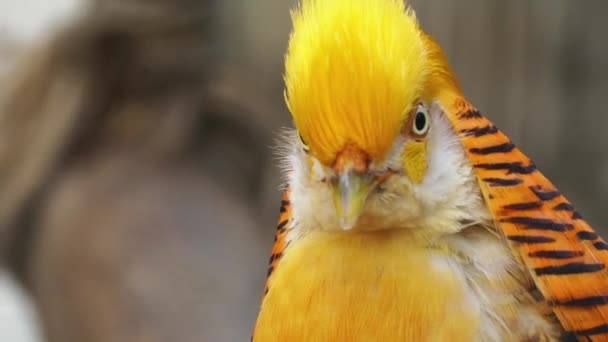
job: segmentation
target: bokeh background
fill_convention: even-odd
[[[278,207],[280,177],[270,148],[279,129],[291,123],[282,101],[282,61],[290,27],[288,11],[295,1],[113,0],[0,0],[0,250],[6,271],[0,276],[0,340],[17,342],[52,341],[248,341],[262,290]],[[608,2],[601,0],[411,0],[423,27],[443,45],[469,99],[519,145],[598,230],[608,233],[608,140],[605,101],[608,95]]]

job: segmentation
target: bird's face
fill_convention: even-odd
[[[314,153],[298,133],[301,148],[304,153],[301,157],[305,159],[307,164],[311,167],[307,175],[301,176],[308,177],[312,188],[325,186],[331,195],[333,206],[339,225],[342,229],[351,229],[357,222],[366,207],[371,208],[375,202],[382,206],[391,202],[392,197],[405,195],[402,190],[409,189],[408,197],[413,198],[413,186],[421,182],[427,170],[427,151],[428,143],[427,138],[431,125],[431,118],[426,104],[422,102],[416,102],[393,143],[382,159],[373,158],[368,151],[347,137],[346,142],[336,154],[332,162],[328,164],[321,162],[315,157]]]
[[[379,229],[424,227],[441,231],[447,222],[471,220],[479,215],[467,214],[482,207],[482,202],[473,172],[439,102],[428,89],[434,61],[430,59],[415,18],[404,7],[402,1],[392,0],[372,2],[366,0],[329,2],[309,0],[293,15],[294,27],[286,60],[286,100],[298,131],[292,134],[287,166],[294,218],[305,226],[326,230]]]
[[[464,223],[479,221],[479,213],[485,212],[472,169],[439,103],[416,102],[382,160],[374,158],[363,148],[352,142],[346,143],[331,163],[324,163],[315,156],[315,152],[296,130],[290,135],[291,143],[288,155],[289,181],[291,187],[294,216],[307,227],[314,227],[324,230],[372,230],[402,228],[409,229],[425,227],[426,232],[452,229],[451,222],[460,221]]]

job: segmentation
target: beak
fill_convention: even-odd
[[[350,230],[356,223],[364,207],[368,195],[375,185],[374,177],[365,173],[359,173],[350,168],[348,168],[338,175],[334,182],[334,191],[333,196],[336,212],[338,216],[340,225],[343,230]]]

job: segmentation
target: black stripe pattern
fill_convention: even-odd
[[[596,242],[592,245],[598,250],[608,250],[608,244],[602,241],[597,241],[599,242]]]
[[[594,335],[608,333],[608,324],[602,324],[595,327],[588,329],[575,331],[574,333],[578,335]]]
[[[575,209],[572,204],[566,202],[558,204],[554,208],[553,206],[553,210],[558,211],[571,211],[575,210]]]
[[[529,254],[530,257],[542,258],[551,259],[567,259],[581,256],[585,253],[581,251],[558,250],[540,250],[542,251],[537,251]]]
[[[556,303],[557,305],[568,306],[592,306],[599,305],[608,304],[608,296],[590,296],[588,297],[573,299]]]
[[[278,224],[277,229],[278,231],[279,229],[280,233],[284,233],[286,229],[286,226],[288,222],[288,220],[283,220]]]
[[[515,145],[509,142],[510,143],[505,143],[486,147],[480,148],[471,148],[469,151],[472,153],[481,155],[485,155],[497,153],[507,153],[512,151],[515,147]]]
[[[530,188],[539,199],[544,201],[548,201],[560,196],[560,195],[559,191],[554,190],[550,190],[544,189],[540,186],[531,186]]]
[[[476,119],[483,118],[483,117],[479,111],[477,110],[472,109],[467,111],[460,116],[461,119]]]
[[[277,253],[273,253],[270,258],[269,263],[270,264],[276,260],[278,260],[282,257],[283,253],[281,252]]]
[[[585,231],[581,231],[577,233],[577,237],[581,240],[596,240],[598,237],[598,235],[594,232]]]
[[[509,174],[530,174],[536,171],[536,166],[532,163],[525,165],[520,162],[515,162],[511,163],[488,163],[476,164],[475,167],[484,169],[489,170],[505,170]]]
[[[506,205],[502,207],[505,210],[530,210],[539,208],[543,206],[542,202],[535,201],[537,202],[528,202],[518,203]]]
[[[545,236],[525,235],[510,235],[506,237],[508,239],[515,242],[532,244],[543,243],[547,243],[553,242],[557,241],[553,238]]]
[[[513,223],[515,224],[524,225],[528,229],[540,229],[545,230],[558,231],[562,232],[564,231],[573,229],[573,225],[568,223],[555,222],[555,221],[548,219],[543,219],[527,217],[510,217],[502,219],[501,218],[501,222]]]
[[[280,213],[283,213],[287,211],[287,207],[290,203],[289,201],[283,200],[282,199],[280,209]]]
[[[587,263],[575,262],[557,266],[549,266],[537,268],[533,269],[538,276],[549,275],[566,275],[588,273],[592,272],[596,272],[604,269],[606,265],[599,263]]]
[[[476,128],[462,130],[461,133],[465,134],[466,135],[478,137],[486,135],[494,134],[498,132],[498,129],[493,125],[486,125],[488,126],[480,127],[474,127]]]
[[[514,186],[523,183],[523,180],[518,178],[483,178],[482,180],[485,182],[489,183],[491,187],[506,186]]]

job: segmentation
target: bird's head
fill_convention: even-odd
[[[460,215],[450,202],[461,200],[461,205],[470,205],[462,192],[474,185],[463,188],[463,184],[474,184],[472,172],[442,108],[441,100],[460,92],[440,48],[422,32],[412,11],[408,10],[401,0],[303,0],[299,8],[292,13],[293,27],[285,64],[286,101],[297,129],[293,134],[288,167],[292,170],[289,176],[295,218],[301,221],[310,220],[306,225],[323,229],[381,229],[419,226],[429,212]]]

